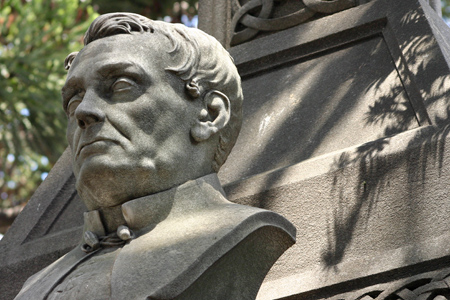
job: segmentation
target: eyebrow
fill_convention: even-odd
[[[131,62],[110,62],[112,63],[107,63],[101,66],[97,72],[101,77],[107,78],[116,75],[121,72],[126,72],[124,73],[130,72],[135,73],[146,74],[145,70],[140,66],[135,63]]]
[[[81,78],[75,77],[71,77],[65,84],[62,88],[61,90],[62,100],[62,105],[64,110],[66,111],[67,105],[70,99],[69,100],[69,95],[71,95],[74,91],[78,89],[78,87],[82,85],[82,81]]]
[[[117,75],[118,72],[130,72],[134,73],[138,72],[144,75],[146,74],[145,70],[140,66],[135,63],[131,62],[110,62],[112,63],[107,63],[101,66],[97,72],[101,77],[106,78],[112,76]],[[81,78],[77,77],[73,77],[68,79],[68,80],[62,88],[61,91],[64,94],[66,90],[70,89],[70,87],[76,84],[80,84]]]

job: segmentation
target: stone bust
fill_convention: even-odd
[[[241,104],[243,99],[240,78],[229,54],[215,39],[199,30],[152,20],[135,14],[114,13],[100,16],[92,23],[85,36],[83,49],[78,53],[72,53],[66,58],[67,80],[62,90],[63,106],[68,118],[67,139],[71,149],[77,191],[87,207],[83,237],[79,246],[46,268],[29,278],[16,299],[254,299],[265,275],[281,254],[294,243],[295,229],[287,220],[273,212],[232,203],[227,200],[216,174],[230,152],[238,136],[242,119]]]

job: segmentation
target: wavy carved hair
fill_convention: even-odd
[[[136,32],[149,35],[149,39],[154,35],[162,35],[167,37],[173,48],[167,50],[175,64],[165,69],[172,72],[184,81],[187,93],[194,99],[201,97],[210,91],[215,90],[222,92],[229,98],[231,114],[229,123],[219,133],[219,140],[212,165],[216,173],[225,161],[235,143],[241,127],[242,119],[242,104],[243,98],[240,77],[230,55],[216,39],[197,29],[188,28],[181,24],[174,24],[158,21],[154,21],[137,14],[127,13],[112,13],[103,15],[93,21],[86,33],[84,39],[84,46],[99,39],[119,34],[131,34]],[[72,52],[65,60],[65,69],[69,69],[78,52]]]

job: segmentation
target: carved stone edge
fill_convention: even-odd
[[[259,292],[257,300],[279,299],[292,296],[301,297],[314,290],[317,295],[327,295],[327,297],[314,297],[315,300],[320,298],[355,300],[367,293],[376,290],[375,285],[388,281],[392,282],[398,280],[409,281],[416,276],[427,277],[423,273],[450,268],[450,250],[447,246],[450,242],[450,234],[434,238],[412,245],[407,246],[382,253],[375,257],[369,257],[365,259],[357,259],[345,262],[332,269],[315,268],[308,271],[302,272],[286,277],[263,283]],[[339,295],[350,291],[345,288],[350,286],[357,291],[346,297]],[[412,258],[411,253],[421,254],[422,259]],[[402,287],[400,283],[390,283],[391,286]],[[384,286],[384,290],[389,289],[389,284]],[[358,272],[351,272],[351,270],[358,270]]]
[[[246,203],[241,203],[240,199],[265,192],[275,188],[285,186],[324,174],[333,172],[342,167],[335,164],[344,153],[347,157],[351,164],[357,165],[361,163],[357,160],[360,146],[372,146],[381,145],[388,141],[386,147],[376,155],[381,156],[391,156],[402,153],[409,147],[415,147],[409,143],[414,140],[414,144],[418,147],[423,147],[423,142],[428,143],[427,137],[434,135],[438,137],[441,133],[443,136],[450,126],[450,125],[441,128],[430,125],[428,126],[420,127],[389,137],[383,138],[367,143],[350,147],[301,162],[297,164],[283,168],[266,172],[241,180],[224,185],[224,189],[229,200],[237,203],[249,205]],[[273,183],[269,186],[265,186],[268,181]]]
[[[333,14],[338,12],[359,5],[358,1],[354,0],[334,0],[330,1],[316,0],[302,0],[305,7],[299,10],[282,17],[271,18],[274,5],[273,0],[251,0],[241,6],[239,0],[232,0],[232,4],[231,35],[231,40],[230,44],[233,46],[246,42],[254,38],[261,31],[280,31],[300,24],[306,22],[318,13],[327,14]],[[260,7],[260,11],[258,16],[251,16],[248,11]],[[238,32],[235,30],[238,24],[243,24],[246,28]]]

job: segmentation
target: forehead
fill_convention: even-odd
[[[151,70],[156,71],[158,70],[163,71],[167,67],[169,58],[167,52],[168,46],[165,37],[152,33],[139,33],[135,34],[121,34],[99,39],[85,46],[76,57],[73,62],[69,71],[67,78],[68,79],[74,76],[78,77],[99,69],[106,65],[110,65],[119,64],[124,62],[134,64],[147,71]]]

